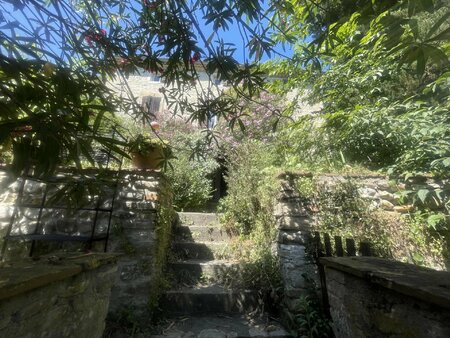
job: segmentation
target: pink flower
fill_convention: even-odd
[[[150,127],[154,130],[156,130],[160,129],[160,125],[157,121],[153,121],[150,123]]]
[[[190,64],[193,64],[200,60],[200,56],[201,56],[199,52],[195,52],[191,58],[190,62],[192,63]]]

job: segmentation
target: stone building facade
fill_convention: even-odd
[[[168,85],[164,83],[164,78],[158,73],[140,68],[138,71],[125,77],[116,76],[116,79],[108,83],[108,86],[121,97],[129,97],[130,90],[132,95],[149,115],[154,115],[175,113],[166,99],[167,93],[177,89],[176,84]],[[194,66],[197,73],[197,79],[188,84],[185,84],[181,92],[181,97],[189,103],[196,104],[202,99],[211,99],[217,97],[230,88],[227,82],[220,79],[215,75],[209,75],[200,64]],[[286,94],[285,102],[290,103],[294,101],[298,104],[294,113],[294,119],[306,115],[313,115],[319,112],[322,108],[322,104],[309,104],[295,89]],[[208,128],[212,127],[218,122],[214,112],[212,112],[206,124]],[[268,78],[267,81],[279,80],[279,78]]]
[[[170,107],[167,98],[169,92],[179,89],[175,84],[169,85],[165,84],[164,79],[160,74],[152,71],[139,68],[138,71],[125,77],[118,76],[115,80],[108,83],[108,86],[114,90],[119,97],[129,97],[130,90],[137,102],[149,115],[151,120],[155,116],[162,114],[175,113]],[[199,67],[196,68],[198,76],[197,80],[185,85],[179,95],[186,99],[188,103],[196,104],[202,98],[213,98],[217,97],[225,90],[229,87],[226,82],[222,81],[217,77],[213,75],[211,76]],[[208,121],[208,126],[213,126],[215,122],[214,117],[214,112],[211,112],[211,121]],[[178,113],[176,115],[183,115]]]

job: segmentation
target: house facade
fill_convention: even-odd
[[[157,73],[139,68],[138,72],[128,75],[126,78],[118,77],[107,85],[114,90],[120,97],[129,97],[129,90],[138,103],[150,119],[155,118],[162,113],[167,113],[172,110],[163,93],[176,89],[176,84],[169,85],[165,84],[163,78]],[[201,97],[216,98],[225,90],[229,87],[215,76],[208,75],[203,69],[197,69],[197,80],[188,86],[185,86],[185,90],[181,94],[188,103],[196,104]],[[213,127],[216,121],[216,117],[212,114],[207,122],[208,127]]]
[[[165,98],[164,94],[176,88],[176,83],[168,86],[164,81],[160,74],[139,68],[137,72],[129,75],[126,78],[118,76],[115,80],[109,83],[109,87],[113,89],[120,97],[128,97],[130,91],[137,102],[148,116],[150,120],[154,119],[162,113],[174,113]],[[196,66],[197,77],[196,81],[185,87],[181,95],[189,103],[195,104],[202,98],[215,98],[229,88],[227,84],[216,77],[217,76],[207,74],[201,65]],[[304,115],[312,115],[320,112],[322,108],[322,104],[316,104],[312,105],[302,99],[294,89],[287,94],[284,102],[289,103],[293,101],[297,101],[297,107],[293,116],[294,119]],[[211,128],[217,123],[217,117],[212,113],[207,120],[206,127]],[[269,77],[268,81],[274,80]],[[183,117],[180,113],[176,115]]]

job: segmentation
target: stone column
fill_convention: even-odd
[[[110,306],[110,312],[120,311],[123,307],[129,307],[134,311],[136,316],[147,316],[152,302],[156,302],[162,270],[169,244],[171,225],[171,214],[172,209],[170,191],[168,191],[168,183],[161,173],[150,171],[125,171],[119,185],[112,218],[112,228],[107,251],[121,254],[118,264],[118,272],[112,292]]]
[[[291,312],[295,312],[296,305],[299,301],[301,297],[306,295],[310,290],[310,279],[316,280],[315,266],[308,254],[307,248],[310,237],[311,239],[310,227],[312,219],[307,207],[307,201],[299,193],[295,187],[295,180],[300,177],[310,175],[306,174],[286,173],[279,175],[281,189],[276,201],[275,210],[275,216],[277,221],[278,235],[278,252],[280,261],[286,301],[288,308]]]

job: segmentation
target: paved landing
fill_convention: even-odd
[[[167,319],[165,324],[161,326],[161,335],[156,335],[152,337],[157,338],[167,337],[171,338],[192,338],[196,337],[203,338],[226,338],[249,337],[291,337],[277,322],[265,320],[258,318],[253,318],[243,315],[218,315],[214,316],[184,316]]]

